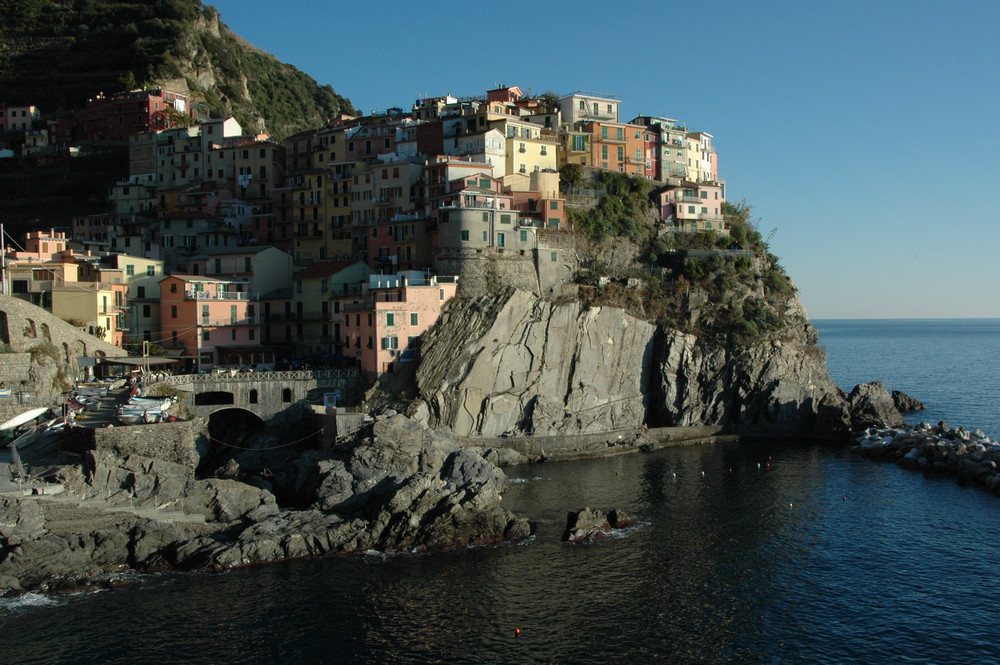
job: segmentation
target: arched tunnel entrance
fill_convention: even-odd
[[[208,442],[203,447],[197,474],[199,478],[222,478],[240,481],[272,492],[282,507],[297,507],[307,505],[311,500],[315,490],[302,485],[297,463],[299,454],[304,450],[317,447],[315,424],[308,419],[291,426],[269,427],[259,416],[243,408],[234,407],[221,409],[211,414],[208,425]]]
[[[234,407],[220,410],[210,414],[208,426],[208,443],[201,455],[201,461],[197,470],[198,477],[232,477],[233,461],[238,460],[242,453],[260,448],[260,438],[266,431],[266,426],[263,420],[255,414],[244,409]],[[230,393],[208,393],[212,395],[228,394]]]

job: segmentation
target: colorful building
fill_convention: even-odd
[[[416,270],[393,275],[371,275],[361,302],[355,305],[348,305],[344,314],[344,354],[357,359],[359,366],[366,378],[373,381],[381,374],[396,371],[400,363],[417,361],[419,357],[420,336],[437,321],[443,307],[457,292],[457,279],[453,277],[434,277]]]
[[[194,275],[171,275],[160,280],[160,292],[161,344],[173,355],[183,355],[192,360],[191,369],[206,370],[219,366],[235,367],[266,364],[273,366],[275,356],[274,351],[260,344],[259,294],[250,291],[247,280],[226,280]]]

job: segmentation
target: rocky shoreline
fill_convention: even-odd
[[[852,450],[862,456],[878,460],[893,461],[905,469],[937,472],[954,477],[960,483],[980,485],[1000,497],[1000,443],[991,439],[981,430],[970,430],[962,427],[951,428],[943,421],[935,425],[924,423],[887,428],[868,428],[857,438]]]
[[[499,505],[507,477],[484,450],[460,447],[447,432],[433,431],[401,415],[389,414],[374,420],[364,432],[338,450],[308,450],[288,457],[282,471],[302,507],[280,508],[271,490],[229,478],[195,479],[192,466],[136,454],[122,455],[106,450],[86,451],[80,464],[60,466],[54,474],[66,492],[56,495],[0,495],[0,591],[63,590],[115,585],[123,573],[174,570],[214,570],[299,557],[370,550],[405,551],[457,548],[529,537],[530,524]],[[235,459],[227,468],[233,476],[241,473]]]
[[[743,436],[804,437],[800,427],[737,431],[719,426],[644,428],[562,437],[457,437],[448,428],[433,429],[417,419],[387,410],[329,450],[285,448],[276,432],[255,448],[232,455],[204,477],[196,474],[208,452],[199,447],[206,423],[187,422],[97,430],[90,439],[77,441],[72,464],[50,458],[48,474],[66,491],[58,495],[0,495],[0,591],[63,590],[119,585],[134,573],[174,570],[216,570],[299,557],[375,550],[417,551],[467,547],[525,538],[531,534],[530,524],[499,505],[507,481],[501,466],[654,451],[663,447],[737,439]],[[902,421],[893,396],[877,383],[857,387],[827,414],[828,436],[840,436],[850,424],[897,425]]]

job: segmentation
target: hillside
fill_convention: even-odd
[[[350,101],[337,94],[330,85],[321,85],[301,71],[246,43],[221,23],[217,10],[194,0],[156,0],[149,2],[115,2],[100,0],[28,0],[0,5],[0,101],[10,104],[37,104],[45,114],[74,111],[99,92],[109,93],[137,87],[165,87],[178,92],[188,92],[204,103],[199,109],[214,118],[233,114],[246,129],[267,132],[279,140],[302,129],[318,126],[337,113],[354,111]]]

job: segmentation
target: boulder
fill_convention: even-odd
[[[622,528],[634,522],[625,512],[618,509],[614,509],[606,513],[592,508],[584,508],[576,512],[568,512],[567,517],[567,525],[562,538],[564,541],[575,542],[589,541],[596,537],[610,533],[613,529]]]
[[[892,400],[897,410],[902,413],[911,412],[926,409],[925,405],[919,401],[902,392],[894,389],[891,393]]]
[[[903,423],[901,414],[882,382],[876,381],[868,383],[856,385],[847,398],[848,409],[851,417],[852,429],[856,431],[872,427],[899,427]]]

